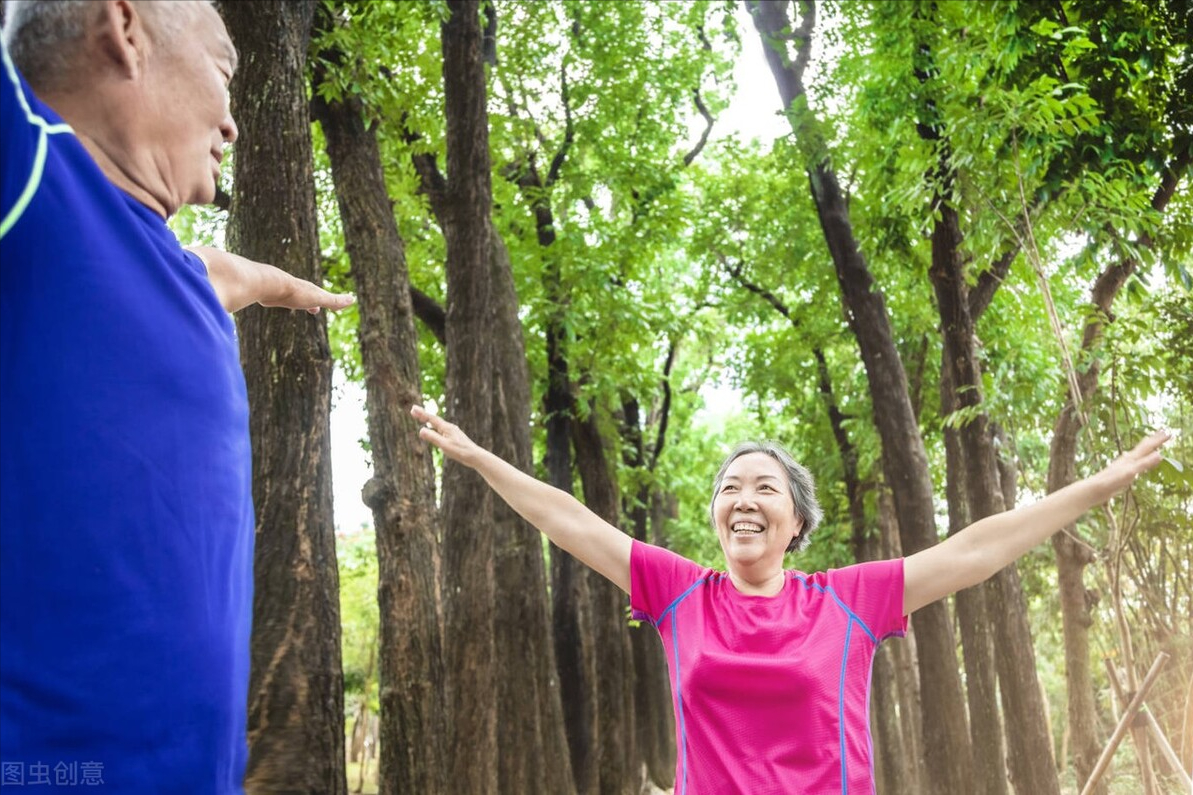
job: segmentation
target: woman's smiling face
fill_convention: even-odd
[[[713,518],[720,543],[730,571],[760,566],[766,570],[781,570],[783,555],[802,527],[803,522],[795,513],[795,507],[789,483],[782,465],[768,454],[755,452],[742,455],[732,461],[726,469],[713,502]]]

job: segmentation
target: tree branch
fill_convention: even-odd
[[[716,256],[728,273],[742,286],[748,291],[762,298],[795,326],[799,328],[799,321],[793,315],[789,308],[772,292],[746,279],[742,273],[741,263],[731,264],[725,256],[719,252],[714,252]]]
[[[771,49],[779,58],[779,65],[785,70],[790,69],[792,78],[799,87],[799,93],[803,93],[803,75],[810,58],[812,35],[815,23],[815,4],[810,0],[800,0],[800,24],[798,28],[794,27],[788,15],[788,0],[748,0],[747,7],[755,22],[756,27],[766,38]],[[791,57],[786,42],[795,42],[796,48],[794,61]]]
[[[447,199],[448,185],[447,180],[439,169],[435,155],[429,152],[412,153],[411,160],[420,178],[420,191],[427,196],[432,211],[442,228],[447,212]],[[410,146],[422,140],[422,134],[407,127],[407,120],[404,114],[399,123],[402,139]]]
[[[677,345],[673,340],[670,344],[663,373],[662,386],[664,395],[660,413],[660,418],[655,441],[651,455],[649,471],[655,471],[659,457],[663,448],[668,427],[669,416],[672,400],[672,393],[670,378],[677,351]]]
[[[442,345],[446,345],[446,311],[435,299],[411,285],[409,290],[413,308],[416,316],[431,332]]]
[[[706,144],[714,124],[715,120],[703,102],[700,94],[699,89],[693,89],[693,96],[696,107],[705,121],[706,125],[697,144],[684,156],[683,161],[684,167],[689,166],[700,153]]]
[[[561,99],[565,116],[565,131],[564,138],[550,165],[545,185],[548,188],[552,186],[558,178],[560,170],[574,141],[574,126],[571,107],[569,101],[569,89],[565,59],[561,66]]]

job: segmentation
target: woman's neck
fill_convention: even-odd
[[[786,578],[785,572],[781,569],[768,571],[770,572],[736,571],[730,568],[729,575],[732,583],[739,593],[752,596],[774,596],[781,592]]]

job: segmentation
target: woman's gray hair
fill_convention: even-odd
[[[74,68],[80,45],[89,25],[103,13],[103,5],[92,0],[6,0],[3,33],[4,42],[14,63],[33,87],[41,90],[59,88]],[[214,0],[155,0],[151,2],[138,2],[149,35],[157,42],[167,41],[187,24],[191,18],[183,10],[198,4],[212,4]]]
[[[743,455],[758,453],[767,455],[779,463],[785,473],[794,505],[794,514],[804,520],[801,531],[788,546],[786,552],[803,551],[810,542],[810,535],[819,525],[823,517],[823,512],[816,497],[814,480],[807,468],[796,462],[791,454],[778,442],[767,441],[749,441],[739,444],[725,459],[715,477],[709,511],[710,519],[715,527],[714,505],[726,472],[732,462]]]

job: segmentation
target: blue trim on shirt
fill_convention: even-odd
[[[672,627],[673,649],[675,664],[675,693],[679,726],[682,779],[681,795],[687,792],[687,772],[688,774],[686,728],[682,700],[682,693],[679,643],[676,616],[676,610],[680,603],[695,591],[697,587],[706,583],[707,578],[702,577],[692,584],[663,611],[655,624],[656,628],[665,620],[668,614],[672,614]]]
[[[40,186],[48,151],[48,135],[67,133],[73,134],[73,129],[67,123],[52,123],[33,111],[24,93],[22,85],[6,47],[0,50],[4,72],[13,85],[17,101],[28,122],[38,130],[38,137],[33,161],[24,187],[10,208],[5,208],[0,223],[0,238],[4,237],[20,218]]]
[[[811,582],[807,576],[792,572],[788,572],[806,588],[828,596],[848,617],[845,634],[838,685],[838,706],[839,752],[841,771],[841,795],[848,795],[848,784],[845,724],[845,690],[853,626],[859,627],[875,645],[881,641],[866,624],[840,597],[831,586],[825,586]],[[676,616],[679,605],[701,585],[706,584],[711,576],[713,582],[727,576],[719,572],[712,572],[709,576],[698,579],[667,607],[652,624],[657,630],[670,613],[672,617],[672,635],[675,670],[675,693],[681,748],[679,749],[682,775],[677,789],[678,795],[686,795],[688,767],[686,727],[682,699],[682,682],[679,637]]]
[[[845,687],[847,667],[852,630],[855,622],[852,617],[847,624],[839,678],[838,697],[839,745],[840,754],[842,795],[847,795],[848,784],[847,773],[844,703],[845,699]]]
[[[797,574],[792,575],[803,584],[806,589],[814,589],[822,593],[828,594],[845,613],[849,616],[851,620],[859,624],[871,640],[877,643],[879,639],[876,637],[875,633],[870,630],[863,620],[854,613],[841,599],[834,591],[831,586],[827,587],[809,582],[806,577]]]
[[[858,625],[876,645],[880,641],[859,616],[839,597],[831,586],[826,587],[810,582],[808,577],[793,573],[793,577],[799,580],[806,589],[815,590],[830,597],[848,616],[838,687],[839,754],[841,761],[841,777],[842,795],[847,795],[848,789],[845,725],[846,723],[844,711],[846,674],[853,626]]]

